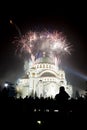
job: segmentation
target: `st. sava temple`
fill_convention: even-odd
[[[26,61],[25,66],[24,64],[25,72],[24,76],[17,80],[17,84],[16,88],[17,92],[17,96],[18,98],[20,97],[25,98],[26,96],[29,97],[31,96],[41,98],[41,97],[45,98],[49,97],[51,98],[55,98],[55,95],[59,93],[59,89],[62,85],[63,86],[65,87],[65,91],[71,96],[72,96],[72,86],[67,83],[65,72],[58,67],[58,64],[56,64],[56,60],[58,59],[46,56],[46,53],[48,52],[42,52],[42,56],[36,59],[34,63],[33,63]]]

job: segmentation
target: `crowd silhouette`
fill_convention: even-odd
[[[16,98],[16,96],[9,96],[9,90],[6,88],[3,89],[0,93],[0,114],[1,124],[2,126],[2,122],[9,122],[7,125],[8,129],[12,128],[12,125],[17,128],[19,127],[20,128],[24,127],[27,128],[48,128],[52,127],[55,128],[63,127],[63,124],[67,124],[65,126],[69,127],[70,125],[73,127],[77,125],[78,126],[82,125],[84,128],[85,124],[87,115],[87,97],[85,96],[84,98],[79,96],[79,97],[75,99],[70,97],[65,91],[63,86],[61,86],[59,92],[60,93],[55,96],[55,99],[47,98],[40,98],[40,100],[37,96],[36,98],[31,97],[27,97],[23,99],[20,97],[21,98]],[[4,125],[3,126],[4,128]]]

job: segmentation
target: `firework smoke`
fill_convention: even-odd
[[[37,59],[43,56],[43,55],[47,57],[51,57],[51,58],[55,59],[55,64],[59,64],[61,60],[61,57],[66,54],[72,54],[70,53],[71,47],[72,46],[68,43],[67,42],[65,38],[61,33],[55,32],[52,33],[48,32],[29,32],[19,38],[15,40],[16,46],[17,44],[17,49],[16,51],[21,53],[22,54],[26,55],[27,54],[33,63],[37,60],[35,59]]]

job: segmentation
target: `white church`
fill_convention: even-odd
[[[25,72],[24,76],[17,80],[17,84],[16,89],[17,93],[17,97],[18,99],[21,95],[22,98],[25,98],[26,96],[30,97],[31,96],[41,98],[41,97],[45,98],[49,97],[51,98],[55,98],[55,95],[59,93],[59,90],[60,86],[64,86],[65,87],[65,91],[71,96],[72,96],[72,86],[67,84],[65,73],[64,71],[59,69],[58,64],[57,66],[55,62],[54,62],[55,60],[54,59],[50,57],[46,57],[44,52],[42,57],[35,60],[35,63],[30,64],[30,62],[27,62],[25,66],[28,66],[25,68],[27,68]]]

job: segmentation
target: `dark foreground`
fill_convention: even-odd
[[[2,129],[25,129],[23,130],[30,129],[36,129],[34,128],[41,129],[46,129],[50,128],[55,129],[60,129],[64,128],[64,129],[68,128],[71,129],[76,127],[80,128],[79,127],[85,128],[87,119],[87,99],[85,98],[80,97],[77,99],[70,99],[66,101],[68,102],[61,103],[61,101],[59,101],[51,99],[37,99],[39,98],[33,99],[34,98],[17,99],[10,97],[1,97],[0,100],[0,125]]]

